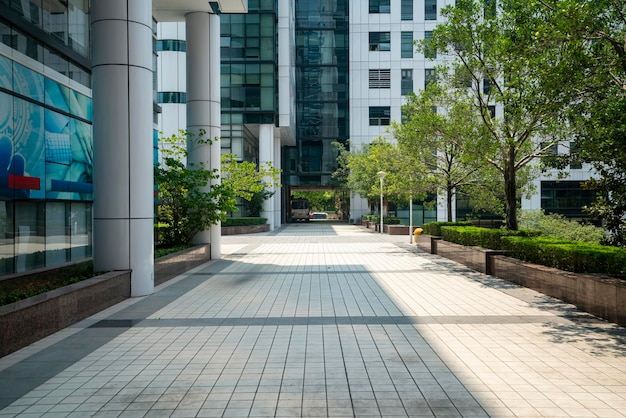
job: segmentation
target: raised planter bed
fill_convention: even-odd
[[[130,271],[115,271],[88,279],[0,307],[0,358],[118,303],[130,297]],[[174,277],[210,260],[210,245],[200,245],[165,256],[155,260],[155,285],[161,284]]]
[[[156,259],[154,265],[155,286],[163,283],[185,272],[210,260],[211,256],[210,244],[196,246]]]
[[[130,297],[130,271],[117,271],[104,274],[6,305],[0,307],[0,357],[6,355],[58,331]]]
[[[225,236],[228,235],[249,234],[254,233],[269,232],[269,224],[265,224],[261,225],[237,226],[221,226],[221,235]]]
[[[465,246],[441,240],[435,240],[434,243],[436,249],[435,253],[444,257],[460,263],[472,269],[485,274],[493,274],[489,262],[489,257],[493,255],[498,255],[505,254],[501,251],[497,251],[473,246]]]
[[[584,311],[620,325],[626,325],[626,283],[622,280],[608,277],[601,275],[573,273],[535,264],[525,262],[502,255],[492,256],[490,262],[495,276],[529,288],[572,304]]]
[[[421,236],[416,245],[423,250],[458,262],[470,268],[523,286],[574,305],[584,311],[620,325],[626,325],[626,283],[622,280],[600,275],[574,273],[522,261],[507,256],[501,251],[490,250],[479,247],[467,247],[441,240],[439,237]]]

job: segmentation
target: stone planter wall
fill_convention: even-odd
[[[466,247],[442,240],[438,237],[420,236],[417,245],[423,250],[458,262],[472,269],[504,279],[574,305],[584,311],[620,325],[626,326],[626,283],[622,280],[612,278],[600,275],[574,273],[518,260],[504,255],[504,252],[484,249],[479,247]],[[427,237],[431,239],[422,239]]]
[[[211,249],[210,244],[206,244],[193,247],[162,257],[158,258],[155,262],[154,268],[155,286],[159,285],[189,270],[211,260]]]
[[[108,273],[6,305],[0,307],[0,357],[8,354],[56,332],[130,297],[130,271],[117,271]]]
[[[489,260],[489,256],[504,254],[502,251],[498,251],[482,248],[483,247],[465,246],[449,242],[442,240],[435,240],[436,252],[434,253],[462,264],[472,269],[485,274],[493,274]]]
[[[130,297],[130,271],[111,272],[0,307],[0,358],[118,303]],[[155,286],[164,282],[210,260],[210,244],[193,247],[155,260]]]
[[[263,225],[237,226],[231,226],[221,227],[221,235],[225,236],[230,235],[247,234],[254,233],[269,232],[269,224],[265,224]]]
[[[493,256],[491,260],[494,276],[510,281],[572,304],[584,311],[620,325],[626,325],[626,283],[622,280],[612,278],[600,275],[573,273],[525,262],[501,255]]]

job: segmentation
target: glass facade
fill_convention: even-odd
[[[424,53],[424,57],[427,59],[436,59],[437,57],[437,52],[435,48],[431,47],[426,47]],[[425,31],[424,33],[424,37],[425,41],[429,41],[432,37],[432,31]]]
[[[391,32],[369,32],[369,51],[391,51]]]
[[[389,106],[374,106],[369,108],[369,126],[386,126],[390,124],[390,116],[391,112]]]
[[[278,109],[277,86],[277,29],[276,25],[277,5],[276,0],[250,0],[248,4],[249,10],[248,14],[221,14],[221,70],[222,152],[236,154],[240,160],[258,161],[258,147],[245,146],[253,140],[244,128],[244,124],[276,124]]]
[[[0,5],[0,42],[17,51],[9,56],[0,53],[0,162],[0,209],[0,276],[58,264],[91,256],[91,215],[93,195],[92,174],[93,170],[92,105],[91,98],[72,87],[71,79],[88,86],[90,82],[90,74],[83,66],[88,53],[89,34],[88,2],[76,1],[15,1],[1,0]],[[41,63],[58,73],[41,72]]]
[[[401,95],[405,95],[409,93],[414,91],[413,82],[413,70],[411,69],[402,69],[401,72]]]
[[[402,31],[401,34],[401,58],[413,58],[413,52],[414,48],[413,43],[413,32],[409,31]]]
[[[424,2],[424,6],[425,20],[436,20],[437,18],[437,0],[425,0]]]
[[[554,213],[563,215],[569,218],[586,218],[590,216],[582,210],[582,206],[589,206],[595,199],[595,194],[592,190],[588,190],[583,188],[580,181],[541,181],[541,208],[547,213]]]
[[[401,0],[401,20],[404,20],[409,21],[413,20],[413,0]]]
[[[374,14],[379,14],[383,13],[387,14],[390,13],[390,0],[369,0],[369,13]]]
[[[331,143],[335,142],[346,143],[349,135],[348,102],[348,57],[348,0],[295,0],[296,24],[296,146],[284,148],[283,165],[284,177],[289,185],[326,185],[330,179],[330,175],[336,168],[336,151]]]

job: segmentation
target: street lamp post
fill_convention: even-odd
[[[383,232],[383,180],[386,174],[384,171],[379,171],[377,174],[380,180],[380,229],[381,235]]]

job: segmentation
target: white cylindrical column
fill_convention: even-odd
[[[282,210],[281,209],[282,195],[279,188],[274,185],[274,189],[275,193],[273,197],[274,203],[274,227],[279,228],[282,224],[281,220],[281,216]],[[280,137],[274,137],[274,146],[273,165],[275,169],[281,170],[281,161],[282,157],[281,148],[281,142]]]
[[[259,126],[259,165],[273,162],[274,146],[274,125],[270,124],[264,124]],[[263,203],[263,217],[267,218],[270,227],[270,231],[273,231],[275,227],[274,216],[274,198],[268,198]],[[265,181],[269,182],[270,178],[266,178]]]
[[[194,12],[186,15],[187,67],[187,130],[191,135],[188,144],[188,163],[197,165],[202,164],[207,170],[220,170],[220,146],[219,142],[221,122],[220,87],[220,25],[219,16],[203,12]],[[221,226],[218,222],[207,230],[199,232],[192,240],[196,243],[211,243],[211,259],[219,259],[221,255]],[[197,139],[210,139],[213,143],[198,143]],[[217,184],[218,179],[210,184]]]
[[[91,27],[93,47],[92,60],[94,160],[94,270],[132,270],[131,296],[141,296],[151,294],[154,290],[153,180],[152,23],[152,0],[93,0],[91,10]]]

